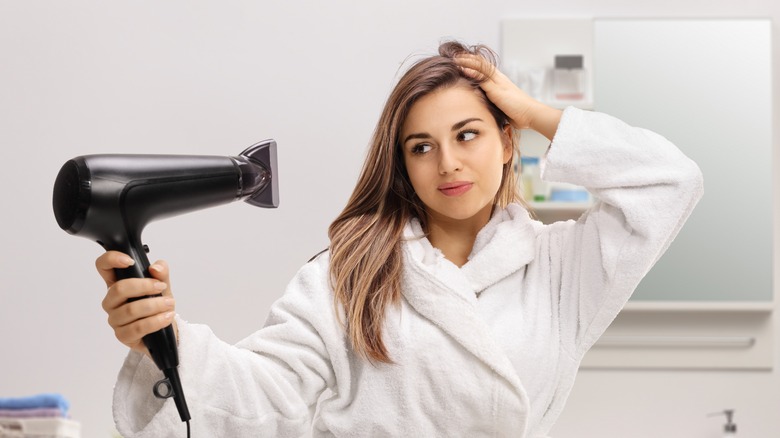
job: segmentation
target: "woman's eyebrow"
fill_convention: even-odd
[[[409,135],[404,139],[402,144],[404,144],[410,140],[413,139],[427,139],[431,138],[430,134],[424,133],[414,133],[416,134],[411,134]]]
[[[460,129],[467,124],[474,121],[484,121],[479,118],[469,118],[462,121],[458,122],[452,126],[451,131],[455,131]],[[408,135],[403,141],[402,144],[404,144],[408,141],[412,139],[427,139],[431,138],[431,135],[427,133],[416,133]]]
[[[482,119],[478,118],[469,118],[464,120],[453,125],[451,129],[453,131],[455,131],[461,128],[467,124],[473,121],[483,121]]]

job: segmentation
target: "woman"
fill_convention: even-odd
[[[197,436],[348,436],[489,436],[544,437],[551,429],[572,386],[580,360],[621,309],[641,279],[667,248],[703,193],[700,168],[663,137],[604,115],[570,108],[560,112],[530,98],[497,70],[488,50],[451,42],[441,45],[439,54],[416,63],[399,81],[384,108],[357,186],[343,213],[330,225],[331,248],[304,266],[271,309],[266,326],[233,347],[217,339],[206,326],[191,324],[174,316],[167,264],[158,261],[149,269],[155,278],[115,281],[112,269],[127,267],[129,258],[113,251],[98,257],[97,267],[109,287],[103,304],[118,339],[131,348],[115,389],[114,416],[123,436],[155,437],[182,434],[174,403],[153,398],[150,388],[161,375],[143,349],[142,336],[175,322],[178,332],[181,375]],[[516,190],[512,167],[516,149],[514,129],[534,129],[552,141],[543,163],[543,178],[586,186],[599,201],[578,220],[545,225],[532,219]],[[164,296],[127,303],[128,298],[162,292]]]

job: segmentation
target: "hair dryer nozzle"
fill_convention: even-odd
[[[251,146],[242,152],[239,156],[235,158],[241,171],[241,191],[240,196],[246,196],[245,202],[255,206],[267,208],[277,208],[279,203],[276,142],[272,140],[265,140]]]

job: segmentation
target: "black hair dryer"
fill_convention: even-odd
[[[67,161],[62,167],[56,179],[53,192],[53,209],[58,225],[69,233],[96,241],[106,250],[122,251],[132,257],[136,263],[129,268],[116,270],[117,279],[151,277],[148,269],[150,264],[146,254],[148,248],[141,242],[141,234],[145,226],[154,220],[241,200],[258,207],[273,208],[278,207],[278,188],[276,142],[267,139],[250,147],[237,156],[145,155],[110,154],[80,156]],[[174,329],[170,326],[145,336],[143,340],[155,363],[166,376],[153,387],[154,395],[161,398],[173,397],[182,422],[190,419],[177,369],[178,356]]]

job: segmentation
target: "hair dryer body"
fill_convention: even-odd
[[[144,227],[154,220],[241,200],[257,206],[272,208],[278,207],[278,187],[276,159],[276,144],[272,139],[253,145],[236,157],[180,155],[90,155],[73,158],[64,164],[55,181],[53,200],[54,213],[60,227],[69,233],[97,241],[104,249],[124,252],[137,262],[129,268],[116,270],[117,279],[151,277],[148,271],[149,263],[141,237]],[[172,325],[144,337],[144,342],[157,366],[161,369],[167,378],[155,385],[155,396],[164,397],[173,396],[183,421],[189,420],[189,416],[177,372],[178,356]],[[160,394],[158,387],[162,382],[167,388],[166,394]]]

